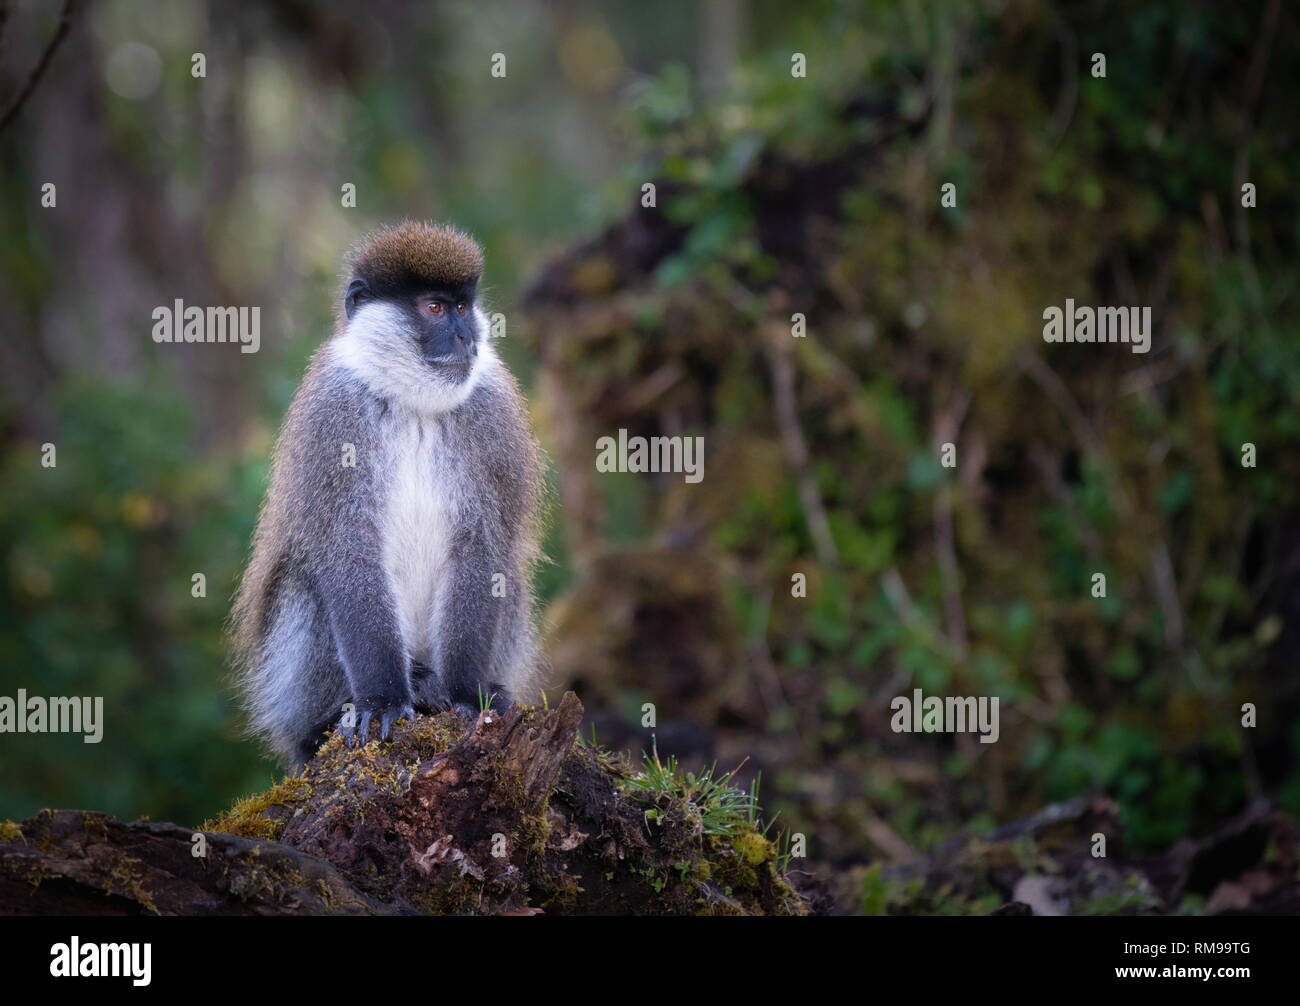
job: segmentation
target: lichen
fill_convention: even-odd
[[[140,879],[146,874],[148,868],[144,862],[137,858],[120,852],[115,853],[108,875],[104,883],[104,894],[109,895],[118,895],[129,899],[155,915],[160,914],[150,893]],[[102,819],[98,822],[102,827],[104,823]]]

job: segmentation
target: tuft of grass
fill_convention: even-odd
[[[639,802],[652,805],[644,812],[647,822],[660,820],[669,810],[660,805],[661,798],[668,797],[670,803],[680,803],[688,816],[697,819],[704,834],[729,837],[745,826],[754,824],[757,813],[756,788],[747,792],[730,784],[743,762],[734,769],[721,775],[716,775],[716,764],[697,773],[683,771],[674,755],[664,760],[658,756],[656,741],[652,737],[652,752],[643,754],[643,770],[626,781],[626,792]]]

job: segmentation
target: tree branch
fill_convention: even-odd
[[[65,0],[58,27],[29,76],[25,84],[14,97],[0,115],[0,131],[4,130],[17,115],[32,93],[49,66],[55,52],[69,31],[78,0]],[[0,37],[2,37],[7,11],[0,6]]]

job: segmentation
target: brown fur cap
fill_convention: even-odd
[[[453,226],[405,220],[395,225],[383,227],[369,234],[350,257],[351,273],[382,289],[401,289],[456,288],[475,283],[481,274],[483,265],[482,249],[473,238]]]

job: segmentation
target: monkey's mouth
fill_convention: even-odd
[[[425,350],[423,356],[426,362],[441,369],[468,372],[477,354],[477,348],[469,345],[450,353],[433,354]]]

